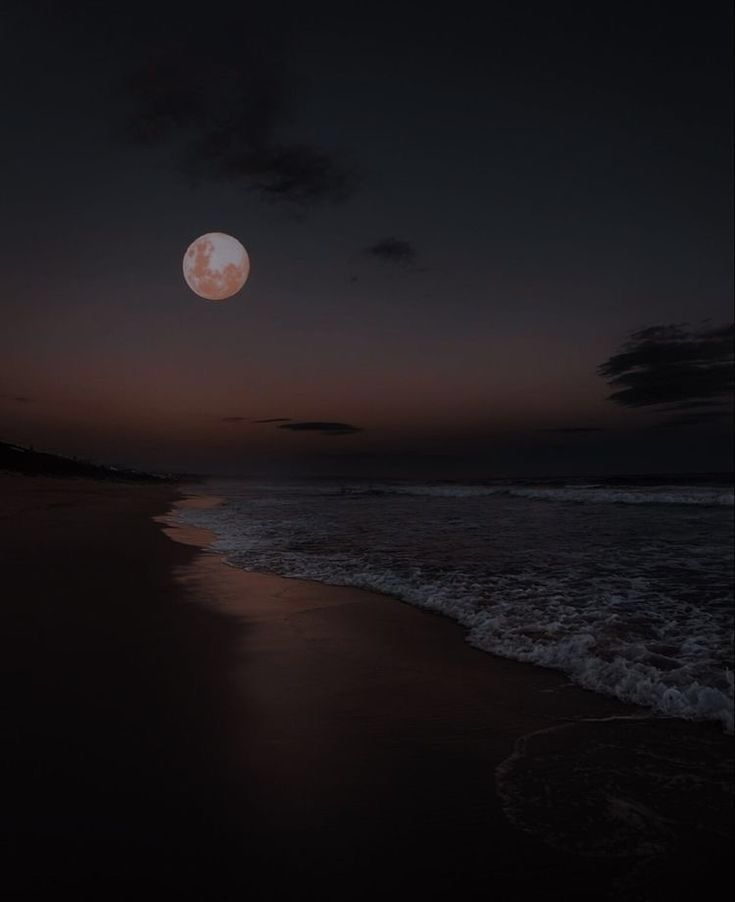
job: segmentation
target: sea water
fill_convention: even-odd
[[[185,521],[211,529],[218,536],[213,545],[234,567],[380,591],[417,606],[446,615],[465,626],[469,643],[490,653],[560,670],[584,687],[676,717],[720,721],[727,732],[733,731],[733,491],[726,484],[622,482],[493,482],[481,484],[388,482],[264,482],[221,480],[193,490],[222,497],[221,506],[181,511]]]

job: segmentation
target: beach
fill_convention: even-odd
[[[562,673],[493,656],[468,645],[457,623],[376,593],[238,570],[207,548],[212,536],[170,518],[172,505],[185,503],[176,487],[2,476],[6,597],[3,659],[10,667],[12,734],[6,750],[10,786],[2,820],[14,860],[4,879],[11,898],[53,898],[67,890],[79,898],[285,898],[316,893],[321,898],[375,898],[399,891],[409,898],[690,898],[706,884],[725,894],[731,887],[732,798],[729,788],[732,741],[716,725],[650,717],[648,711],[574,686]]]

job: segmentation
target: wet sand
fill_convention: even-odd
[[[4,500],[5,651],[12,682],[9,803],[4,806],[3,825],[16,861],[5,879],[11,898],[55,898],[63,889],[89,899],[186,898],[208,900],[255,898],[378,898],[395,892],[413,898],[685,899],[730,876],[731,797],[726,788],[732,741],[711,726],[648,718],[643,711],[574,687],[560,674],[496,658],[467,646],[460,626],[378,594],[238,571],[201,547],[211,538],[202,532],[156,523],[176,499],[173,488],[0,477]]]

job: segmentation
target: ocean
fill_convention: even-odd
[[[468,642],[489,653],[560,670],[581,686],[673,717],[718,721],[726,732],[733,732],[733,489],[718,477],[626,478],[601,480],[499,480],[476,483],[333,481],[278,482],[215,480],[190,488],[192,494],[214,495],[223,500],[218,506],[181,510],[178,516],[217,534],[213,546],[238,568],[374,590],[455,619],[465,627]]]

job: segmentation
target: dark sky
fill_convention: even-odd
[[[129,4],[11,2],[3,16],[2,268],[4,275],[0,337],[0,438],[121,463],[225,472],[319,472],[445,476],[725,469],[729,459],[730,336],[718,330],[732,322],[730,4],[521,2],[476,4],[270,4]],[[188,243],[206,231],[227,231],[242,240],[251,255],[252,274],[242,294],[220,305],[198,299],[182,281],[181,260]]]

